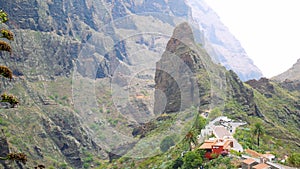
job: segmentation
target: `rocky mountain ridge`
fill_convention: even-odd
[[[272,77],[273,80],[280,81],[280,82],[287,81],[300,81],[300,59],[297,60],[297,61],[291,68],[284,72],[276,76]]]
[[[187,2],[191,9],[191,17],[193,21],[197,24],[204,35],[205,43],[205,48],[209,54],[213,59],[215,63],[220,63],[224,66],[229,70],[236,72],[241,80],[246,81],[252,79],[259,79],[262,75],[261,71],[256,67],[251,59],[250,59],[238,40],[233,36],[225,25],[221,21],[218,15],[206,4],[204,0],[188,0]]]
[[[257,101],[256,91],[244,85],[237,75],[232,71],[227,72],[225,68],[212,62],[210,57],[204,48],[208,44],[200,44],[205,39],[195,25],[183,26],[187,31],[175,31],[176,36],[172,38],[173,28],[183,21],[176,16],[187,16],[189,7],[182,1],[134,1],[94,1],[90,0],[76,1],[30,1],[0,2],[1,7],[11,15],[9,25],[17,36],[12,44],[14,50],[12,57],[1,52],[1,62],[11,68],[14,73],[14,78],[10,84],[3,81],[1,92],[10,92],[20,98],[20,106],[15,109],[1,109],[0,124],[3,129],[12,150],[18,150],[26,152],[30,158],[27,167],[32,167],[38,162],[54,168],[62,168],[68,166],[76,168],[99,166],[99,161],[108,160],[112,151],[127,146],[128,141],[119,137],[118,132],[132,136],[134,129],[144,130],[151,131],[144,127],[152,125],[148,123],[144,124],[144,119],[156,117],[163,113],[171,114],[192,105],[201,107],[200,112],[217,108],[224,110],[230,115],[236,118],[246,119],[248,115],[266,119],[270,125],[292,124],[289,120],[297,119],[296,103],[277,110],[269,109],[267,101],[261,102]],[[169,57],[168,53],[172,53],[185,64],[178,65],[183,66],[183,70],[189,70],[189,73],[182,77],[181,81],[190,80],[188,86],[184,86],[183,81],[176,89],[176,79],[169,84],[165,82],[171,79],[165,72],[156,72],[156,66],[163,68]],[[167,94],[167,101],[168,105],[165,110],[152,111],[149,105],[154,104],[151,97],[157,80],[156,88]],[[297,133],[288,137],[288,139],[297,141]],[[289,133],[286,129],[281,129],[282,137]],[[129,93],[127,98],[123,97],[121,90]],[[274,112],[278,117],[273,122],[272,116]],[[168,73],[171,64],[163,69]],[[178,94],[177,88],[183,89],[182,93]],[[199,89],[191,92],[191,87],[195,87]],[[140,140],[134,136],[133,141]],[[158,119],[168,119],[163,116]],[[174,85],[168,90],[170,84]],[[182,35],[187,38],[182,40]],[[185,103],[182,108],[181,102]],[[286,115],[290,113],[292,117]],[[284,121],[279,119],[289,119]]]
[[[46,32],[53,36],[57,35],[76,40],[81,45],[85,45],[86,42],[91,43],[98,48],[105,48],[107,42],[111,41],[112,44],[119,45],[126,52],[131,52],[127,49],[130,48],[129,44],[120,43],[124,34],[119,31],[128,30],[134,30],[138,32],[147,32],[146,23],[140,26],[139,22],[147,20],[146,18],[152,18],[158,22],[148,23],[153,26],[151,32],[155,31],[162,27],[170,29],[160,32],[171,37],[174,25],[178,19],[184,19],[194,24],[203,34],[195,35],[198,43],[203,43],[209,53],[215,61],[222,64],[229,69],[233,69],[239,75],[242,80],[255,79],[260,77],[261,73],[247,56],[238,41],[230,34],[228,30],[220,21],[217,15],[202,1],[198,2],[194,1],[190,1],[186,2],[182,0],[176,2],[159,0],[155,1],[103,1],[93,0],[77,1],[67,1],[63,2],[53,1],[19,1],[16,3],[4,3],[0,4],[10,15],[13,29],[29,30],[41,32]],[[74,59],[79,53],[75,50],[71,57]],[[92,36],[99,42],[92,42],[89,40]],[[107,54],[100,51],[96,51],[103,56]],[[102,77],[103,70],[97,77]],[[98,41],[100,39],[106,39],[105,42]],[[163,43],[165,46],[167,42],[166,38]],[[128,60],[123,60],[129,65]]]

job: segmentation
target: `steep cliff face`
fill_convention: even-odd
[[[165,25],[174,26],[176,19],[185,19],[195,23],[200,29],[204,33],[204,37],[196,37],[203,40],[197,42],[202,44],[205,38],[205,47],[210,55],[214,58],[215,62],[220,63],[229,69],[233,69],[239,76],[242,80],[255,79],[260,77],[261,73],[248,57],[238,41],[233,37],[214,12],[202,1],[166,1],[162,0],[148,1],[138,1],[134,0],[118,1],[79,0],[73,1],[41,1],[35,0],[33,1],[19,1],[12,3],[0,2],[0,4],[11,16],[12,28],[21,29],[29,29],[34,31],[47,32],[56,35],[71,37],[77,40],[81,43],[91,42],[90,37],[93,36],[99,39],[106,39],[106,41],[95,44],[93,41],[92,44],[98,48],[105,48],[105,43],[111,41],[115,44],[120,42],[124,33],[120,34],[120,30],[147,31],[147,25],[155,26],[152,31],[156,31],[162,27],[169,28]],[[139,22],[144,21],[149,19],[156,20],[160,22],[144,23],[142,26]],[[171,29],[168,31],[158,32],[171,36]],[[111,71],[109,70],[104,70],[96,77],[102,77],[101,73]],[[138,16],[144,16],[137,20],[133,15]],[[106,53],[97,52],[104,56]],[[104,33],[95,35],[95,32]],[[124,45],[125,49],[131,47]],[[81,73],[86,75],[86,72]]]
[[[77,0],[73,1],[44,1],[35,0],[31,1],[18,1],[6,3],[7,2],[1,2],[0,4],[2,8],[10,14],[10,17],[14,24],[14,27],[21,29],[29,29],[37,31],[48,32],[54,32],[60,35],[69,35],[74,36],[79,31],[83,30],[83,25],[85,24],[94,29],[98,26],[95,22],[95,18],[93,18],[94,11],[96,7],[93,2]],[[104,20],[100,20],[99,22]]]
[[[167,45],[166,50],[162,56],[161,60],[157,63],[156,67],[155,82],[156,83],[155,90],[156,88],[154,111],[156,114],[177,112],[193,105],[197,107],[198,101],[198,95],[199,93],[197,85],[197,81],[195,75],[197,68],[195,67],[200,67],[204,68],[199,59],[196,55],[191,49],[191,45],[194,45],[194,39],[192,30],[187,23],[179,24],[175,29],[172,37],[169,41]],[[200,61],[197,65],[196,63]]]
[[[261,71],[256,67],[251,59],[247,55],[245,51],[238,40],[232,35],[228,29],[220,20],[219,16],[202,0],[188,0],[187,2],[191,8],[191,14],[194,21],[198,24],[200,28],[203,32],[205,39],[205,47],[207,51],[210,55],[214,59],[216,63],[220,63],[225,66],[228,70],[232,70],[237,73],[237,74],[242,81],[253,79],[259,79],[262,75]]]
[[[235,43],[227,46],[224,39],[219,39],[217,27],[210,35],[201,36],[201,32],[195,26],[191,28],[186,24],[181,24],[173,33],[173,28],[182,20],[177,17],[187,18],[191,13],[189,6],[183,0],[177,1],[166,1],[162,0],[148,1],[127,0],[121,1],[107,1],[88,0],[62,1],[54,0],[19,1],[0,2],[1,7],[11,16],[8,25],[17,36],[12,44],[13,48],[13,56],[1,53],[0,62],[10,67],[15,74],[12,83],[2,82],[1,93],[9,91],[20,98],[20,106],[12,110],[4,110],[0,112],[0,126],[5,129],[9,145],[15,150],[25,151],[29,158],[28,167],[33,167],[37,163],[42,163],[49,167],[60,168],[67,166],[75,168],[100,165],[96,162],[108,158],[112,149],[118,149],[129,146],[124,144],[128,141],[118,137],[115,130],[131,135],[134,128],[150,118],[162,113],[174,113],[192,106],[200,106],[202,111],[210,110],[218,106],[225,106],[227,111],[233,114],[236,109],[226,105],[228,100],[240,103],[239,111],[246,111],[246,115],[259,116],[260,105],[255,105],[252,90],[246,87],[233,72],[228,73],[223,67],[212,62],[204,47],[224,64],[231,65],[221,53],[213,54],[212,45],[205,44],[203,39],[212,43],[234,48]],[[242,72],[239,77],[252,78],[257,76],[256,71],[248,73]],[[153,99],[149,96],[156,87],[155,110],[153,116]],[[125,99],[120,91],[115,89],[121,89],[131,94]],[[213,28],[205,25],[200,28],[209,30]],[[111,95],[115,95],[122,96],[119,101]],[[203,22],[210,24],[203,16]],[[7,148],[3,147],[2,152],[6,152]],[[129,103],[122,104],[127,99]],[[6,140],[1,140],[4,146]]]

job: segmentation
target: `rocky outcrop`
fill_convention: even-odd
[[[279,83],[281,87],[282,87],[290,91],[300,91],[300,80],[290,81],[292,80],[286,80],[284,81]]]
[[[233,100],[240,105],[241,105],[243,110],[241,111],[247,112],[248,115],[253,115],[260,116],[261,114],[258,107],[257,106],[254,101],[254,94],[252,90],[246,87],[245,86],[241,80],[239,78],[236,73],[230,70],[231,71],[228,71],[226,78],[228,91],[227,89],[227,99],[229,100]],[[225,109],[226,112],[231,112],[234,114],[235,112],[230,109]]]
[[[21,101],[23,106],[14,113],[7,113],[12,126],[17,126],[14,132],[22,138],[27,146],[12,144],[16,147],[25,150],[29,157],[39,162],[44,162],[59,168],[58,163],[66,163],[75,168],[81,168],[84,164],[86,155],[83,151],[105,158],[109,157],[113,160],[114,152],[106,153],[94,140],[89,129],[82,125],[82,119],[94,115],[84,112],[78,113],[73,110],[72,103],[66,107],[57,101],[56,105],[41,105],[34,100],[45,98],[40,94],[31,94],[36,90],[40,90],[54,97],[54,93],[47,93],[65,86],[73,87],[71,77],[75,69],[82,76],[92,79],[110,77],[115,76],[113,80],[122,87],[127,87],[128,83],[129,66],[137,65],[136,70],[144,68],[138,61],[142,58],[146,64],[154,61],[167,44],[167,47],[156,66],[157,70],[155,74],[155,114],[172,113],[194,106],[203,106],[205,110],[225,101],[224,96],[230,96],[243,105],[246,112],[252,115],[260,116],[265,112],[261,111],[259,106],[253,103],[253,92],[244,86],[235,73],[231,72],[226,74],[221,66],[213,63],[204,48],[228,68],[233,68],[243,80],[260,76],[259,72],[247,58],[237,41],[228,44],[224,39],[219,36],[220,32],[227,33],[229,31],[221,31],[222,26],[214,25],[211,21],[219,21],[215,16],[213,20],[204,16],[200,18],[202,30],[191,28],[187,23],[181,24],[171,33],[178,17],[190,17],[191,10],[185,0],[175,1],[166,1],[162,0],[146,1],[125,0],[121,1],[94,1],[90,0],[58,1],[17,0],[13,3],[1,1],[0,5],[11,17],[8,25],[16,35],[13,45],[13,57],[1,53],[0,61],[12,69],[16,78],[10,86],[4,83],[5,91],[12,90],[22,96]],[[132,117],[141,118],[153,112],[142,100],[135,100],[133,105],[121,108],[127,110],[123,113],[132,113]],[[157,127],[145,122],[129,128],[130,134],[143,136]],[[58,78],[65,79],[62,86],[54,85],[48,88],[46,84],[54,83]],[[116,151],[126,152],[132,146],[128,145],[117,146]],[[109,103],[109,97],[104,97],[104,101],[101,106],[106,107]],[[145,35],[145,33],[156,31],[161,35]],[[30,137],[36,142],[31,142],[27,138],[26,132],[30,132]],[[164,121],[168,116],[157,117],[157,121]],[[152,74],[144,75],[149,81],[153,79]],[[134,55],[139,49],[143,49],[142,54]],[[241,63],[242,71],[237,67],[236,62]],[[115,77],[116,68],[122,74]],[[22,131],[24,126],[28,127],[30,131]],[[233,54],[230,62],[226,56]],[[153,83],[146,90],[153,90]],[[119,117],[110,115],[114,113],[112,108],[109,117]],[[122,128],[123,118],[118,123]],[[228,86],[232,91],[224,90]],[[201,11],[205,13],[205,5]],[[291,108],[285,112],[293,112]],[[226,48],[227,53],[221,53]],[[35,86],[28,86],[29,82]],[[101,90],[100,95],[106,93]],[[132,110],[139,110],[134,114]],[[219,46],[218,50],[212,49]],[[23,107],[29,106],[28,110]],[[92,119],[91,123],[97,120]]]
[[[262,78],[258,80],[250,80],[245,83],[249,84],[252,87],[257,90],[261,93],[262,93],[267,97],[269,98],[273,96],[271,95],[275,93],[275,91],[274,86],[271,84],[269,79],[265,78]]]
[[[154,112],[155,114],[168,113],[174,113],[189,107],[193,105],[196,106],[199,104],[199,94],[197,81],[195,73],[198,69],[202,67],[200,58],[194,50],[190,48],[194,46],[194,42],[193,33],[191,27],[186,23],[182,23],[175,28],[172,38],[169,41],[167,45],[166,50],[162,56],[160,61],[156,63],[155,84],[155,99]]]
[[[244,86],[244,84],[233,70],[227,71],[221,66],[213,63],[203,47],[195,45],[195,41],[192,28],[186,23],[184,23],[177,26],[175,29],[172,37],[167,44],[166,50],[162,56],[161,60],[156,64],[155,83],[155,102],[154,113],[158,114],[163,113],[172,113],[184,110],[191,106],[200,106],[200,109],[205,110],[215,107],[224,105],[229,100],[234,101],[242,106],[242,110],[250,114],[248,115],[262,116],[258,107],[254,102],[254,95],[252,90]],[[235,112],[230,109],[225,109],[226,112]]]

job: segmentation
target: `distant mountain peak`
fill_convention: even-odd
[[[228,69],[226,70],[233,70],[239,76],[242,81],[246,81],[252,79],[258,79],[262,77],[262,73],[249,57],[241,45],[237,38],[232,35],[227,27],[221,21],[219,16],[215,13],[213,9],[208,6],[203,0],[186,0],[187,3],[191,9],[191,15],[190,17],[194,23],[196,23],[202,31],[204,35],[205,39],[205,49],[216,63],[220,63]]]
[[[295,81],[299,81],[300,79],[300,59],[298,59],[296,63],[289,69],[281,74],[278,75],[272,78],[274,80],[281,81],[281,82],[286,80]]]

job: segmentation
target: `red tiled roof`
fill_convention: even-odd
[[[217,139],[215,140],[206,140],[200,147],[200,149],[212,149],[213,146],[222,146],[224,150],[225,149],[230,149],[230,143],[233,141],[229,140]]]
[[[200,149],[212,149],[213,144],[214,146],[215,140],[206,140],[200,147]]]
[[[269,165],[262,163],[260,164],[256,164],[258,165],[253,166],[253,169],[268,169],[271,167]]]
[[[247,149],[244,151],[251,156],[257,158],[262,157],[262,154],[259,153],[253,150]]]
[[[250,158],[243,160],[243,163],[248,164],[248,165],[253,163],[256,162],[254,159]]]

